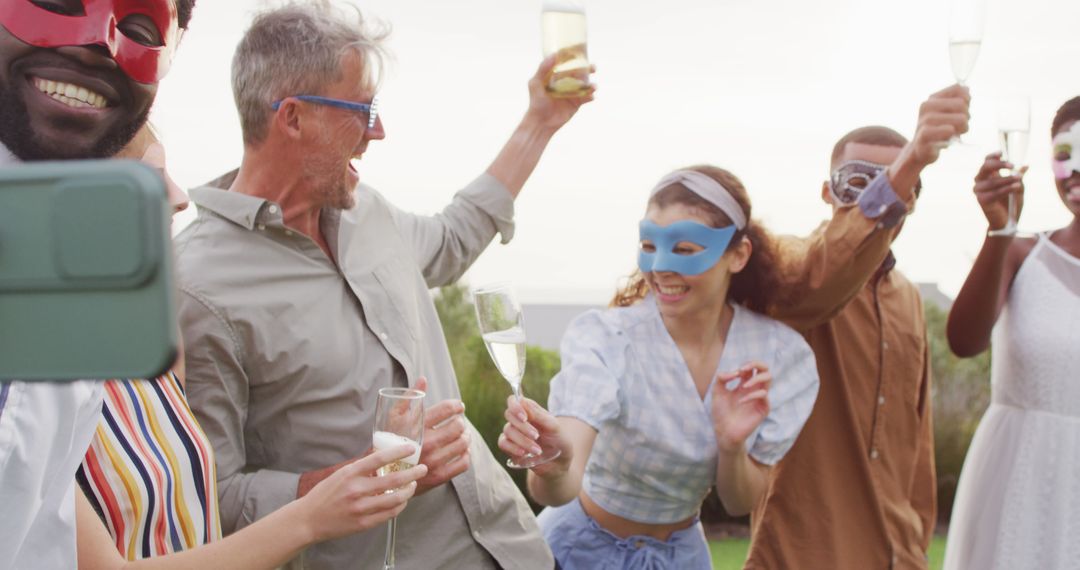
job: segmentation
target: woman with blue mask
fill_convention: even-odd
[[[527,488],[536,502],[549,506],[540,516],[541,527],[562,569],[693,569],[712,567],[698,514],[702,501],[713,487],[730,514],[746,514],[765,492],[770,468],[790,449],[813,407],[819,384],[811,348],[794,330],[761,315],[778,283],[764,230],[750,219],[750,203],[742,183],[729,172],[712,166],[697,166],[669,173],[652,191],[645,218],[639,223],[639,270],[616,296],[611,309],[586,312],[571,324],[562,342],[562,371],[552,380],[548,411],[529,399],[522,407],[511,398],[499,447],[514,457],[558,447],[560,458],[530,469]]]

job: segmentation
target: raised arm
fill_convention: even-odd
[[[517,196],[538,163],[540,158],[553,135],[573,117],[581,106],[593,100],[592,91],[581,97],[553,97],[545,88],[546,79],[556,62],[556,55],[544,59],[528,84],[530,104],[525,115],[487,170],[489,174],[501,182],[513,197]]]
[[[975,356],[989,348],[992,330],[1005,303],[1011,283],[1019,266],[1030,250],[1032,244],[1007,235],[993,236],[987,235],[970,272],[949,313],[947,324],[947,337],[951,350],[959,357]],[[1008,220],[1008,197],[1013,194],[1021,205],[1024,187],[1020,176],[1001,176],[1000,169],[1012,167],[1001,159],[1001,154],[997,152],[987,156],[975,179],[974,192],[988,222],[988,230],[1003,228]]]
[[[807,330],[831,319],[861,290],[886,257],[904,216],[910,208],[893,190],[887,176],[878,176],[865,191],[858,206],[845,207],[837,210],[830,221],[808,237],[776,236],[772,241],[782,278],[782,294],[767,310],[771,316],[798,330]],[[889,214],[884,216],[875,205],[872,212],[864,208],[863,204],[886,204]]]
[[[807,238],[779,236],[773,240],[781,272],[783,292],[769,310],[770,315],[798,330],[807,330],[834,317],[863,287],[884,260],[906,214],[912,210],[915,201],[914,188],[923,170],[937,160],[940,150],[953,135],[967,131],[969,96],[965,87],[952,86],[934,94],[921,105],[915,138],[904,147],[885,173],[872,181],[859,198],[857,205],[837,209],[830,221]]]
[[[525,114],[484,174],[457,195],[451,205],[435,216],[417,216],[394,211],[395,222],[412,245],[429,287],[442,286],[456,281],[470,266],[498,232],[502,235],[502,243],[507,243],[513,236],[513,202],[534,170],[553,135],[574,116],[579,108],[593,99],[592,92],[582,97],[554,98],[544,87],[545,80],[556,62],[554,56],[544,60],[528,83],[530,102]]]

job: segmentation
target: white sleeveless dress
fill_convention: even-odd
[[[1042,235],[1019,269],[992,337],[992,401],[976,432],[961,474],[948,539],[944,568],[951,570],[1032,569],[1047,570],[1080,569],[1080,261]]]

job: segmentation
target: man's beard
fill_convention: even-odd
[[[340,171],[340,164],[333,160],[328,160],[320,156],[310,156],[304,163],[305,178],[311,181],[313,187],[313,191],[318,198],[318,202],[324,207],[342,210],[347,210],[352,208],[354,204],[353,190],[343,176],[330,176],[331,173]]]
[[[66,153],[58,149],[45,146],[37,138],[31,127],[26,105],[17,95],[14,89],[0,85],[0,142],[5,146],[17,157],[25,161],[83,159],[107,158],[114,155],[130,142],[146,122],[149,114],[149,108],[145,109],[130,121],[115,126],[88,149],[82,152]]]

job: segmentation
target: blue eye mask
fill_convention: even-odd
[[[643,273],[654,272],[673,272],[685,275],[700,275],[715,266],[727,249],[736,231],[734,224],[723,228],[713,228],[696,222],[681,221],[662,227],[648,220],[642,220],[639,225],[639,234],[641,242],[650,241],[655,247],[655,251],[650,253],[640,249],[638,259],[638,266]],[[686,255],[674,253],[675,248],[681,242],[689,242],[704,247],[701,251]]]

